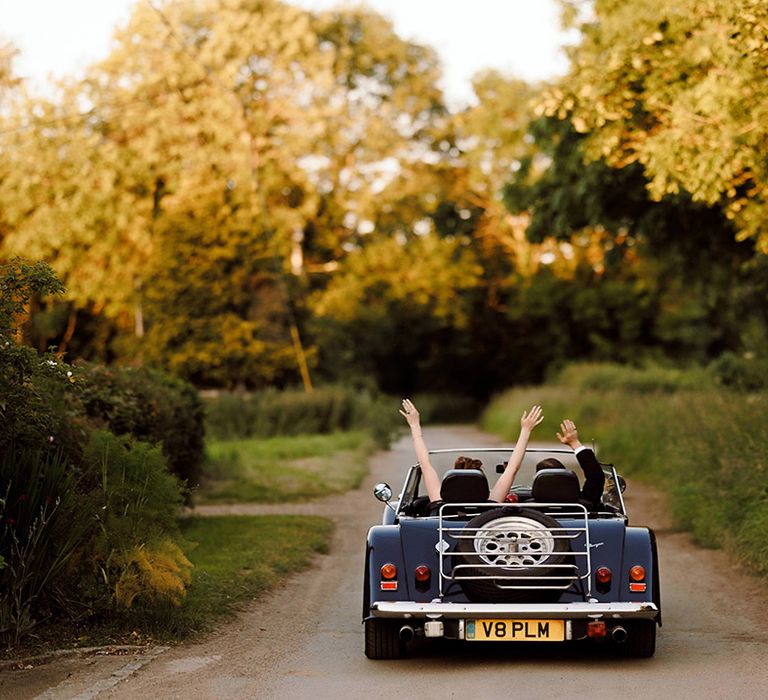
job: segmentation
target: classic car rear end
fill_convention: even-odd
[[[363,616],[366,628],[366,656],[377,659],[396,658],[406,652],[413,637],[457,639],[472,643],[489,641],[560,642],[591,640],[618,646],[629,656],[648,657],[655,652],[656,627],[661,621],[657,558],[654,535],[648,528],[628,527],[620,489],[606,493],[605,504],[599,512],[590,512],[582,503],[562,502],[555,488],[552,499],[508,504],[470,502],[444,503],[429,515],[418,504],[418,467],[411,468],[398,504],[388,504],[383,524],[370,529],[367,542]],[[621,481],[613,469],[608,481],[616,487]]]

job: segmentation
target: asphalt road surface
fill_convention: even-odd
[[[414,461],[409,438],[403,438],[390,451],[374,456],[369,477],[359,491],[309,504],[273,507],[245,506],[206,508],[207,514],[281,512],[314,513],[331,516],[337,523],[331,554],[318,558],[315,565],[201,641],[135,655],[67,657],[27,669],[0,671],[0,697],[73,699],[102,698],[320,699],[435,698],[575,698],[768,698],[768,594],[758,582],[745,574],[721,552],[693,547],[686,535],[671,531],[661,494],[631,482],[625,495],[632,523],[654,526],[659,538],[664,625],[659,634],[656,657],[631,661],[604,654],[602,649],[507,643],[490,646],[451,642],[434,643],[417,650],[410,658],[396,661],[370,661],[364,656],[361,617],[361,591],[365,535],[369,526],[380,521],[382,506],[371,494],[376,481],[388,481],[397,493],[407,465]],[[424,430],[430,447],[458,447],[499,444],[498,440],[468,427],[438,427]]]

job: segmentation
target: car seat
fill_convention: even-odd
[[[473,469],[450,469],[445,475],[441,485],[440,500],[431,504],[430,513],[435,515],[443,504],[462,503],[488,503],[490,490],[486,476],[482,471]],[[455,514],[471,510],[462,506],[455,509],[446,509],[442,512]]]
[[[581,492],[578,478],[574,472],[568,469],[543,469],[536,473],[532,485],[532,496],[534,502],[551,503],[579,503],[581,499]]]

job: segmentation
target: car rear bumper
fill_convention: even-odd
[[[378,618],[397,618],[462,619],[466,618],[565,619],[654,619],[660,614],[657,606],[651,602],[630,603],[626,602],[606,603],[587,603],[583,602],[552,604],[417,603],[406,601],[376,602],[371,605],[371,616]]]

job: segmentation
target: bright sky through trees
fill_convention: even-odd
[[[445,68],[444,87],[451,103],[465,103],[471,96],[470,78],[481,68],[494,67],[527,80],[545,79],[565,72],[567,63],[560,49],[565,37],[559,29],[555,0],[369,0],[367,4],[393,20],[397,31],[403,36],[431,45],[438,51]],[[116,23],[126,21],[136,0],[27,0],[20,2],[0,1],[0,38],[13,41],[22,52],[16,64],[18,74],[33,77],[41,86],[49,74],[59,76],[75,72],[108,53],[112,31]],[[323,9],[340,5],[339,0],[291,0],[294,4],[310,9]]]

